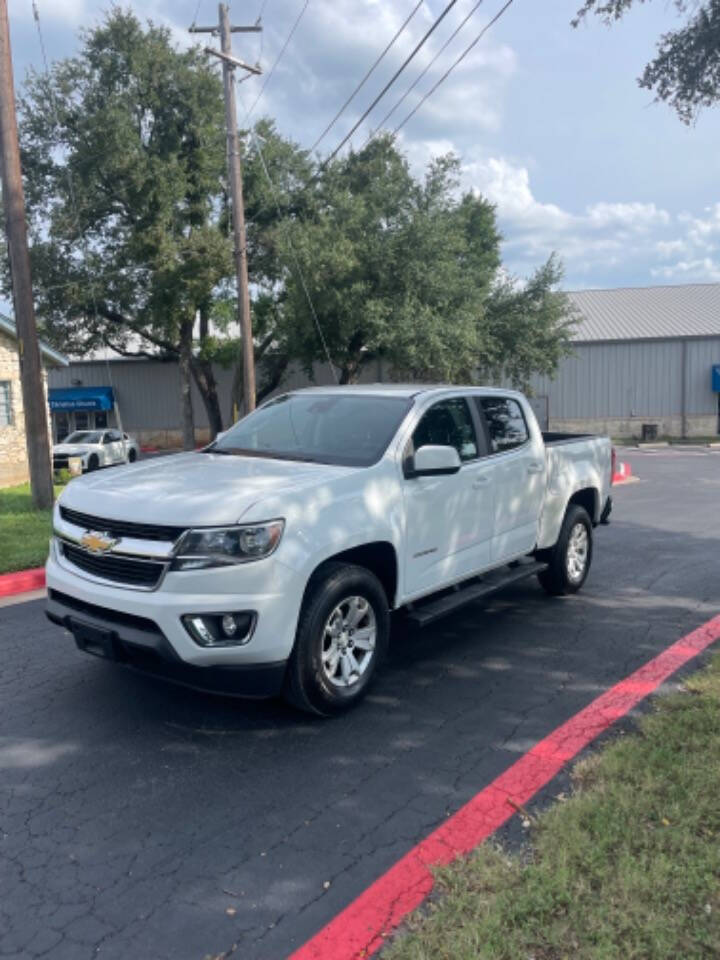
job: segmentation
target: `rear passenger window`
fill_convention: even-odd
[[[426,445],[454,446],[463,462],[478,457],[477,441],[473,422],[469,407],[463,398],[454,398],[438,402],[425,413],[413,434],[412,443],[415,451]]]
[[[520,446],[529,440],[529,432],[522,410],[518,402],[510,398],[494,397],[478,397],[476,401],[484,415],[488,428],[491,449],[492,453],[504,452]]]

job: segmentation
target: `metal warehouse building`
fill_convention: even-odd
[[[720,428],[720,284],[683,285],[570,292],[569,296],[578,317],[573,354],[563,361],[554,379],[540,377],[533,380],[534,403],[540,416],[555,430],[599,432],[616,437],[642,437],[644,423],[659,434],[674,437],[716,437]]]
[[[533,405],[543,426],[555,430],[605,433],[615,437],[643,437],[656,432],[658,436],[684,437],[715,437],[720,431],[720,283],[582,291],[569,294],[578,322],[575,332],[573,353],[562,362],[555,378],[537,377],[532,383]],[[48,371],[54,437],[58,439],[75,429],[114,424],[113,404],[117,402],[125,429],[137,435],[141,443],[162,447],[179,446],[181,437],[178,369],[175,363],[156,360],[117,360],[72,362],[70,367]],[[228,421],[231,409],[231,370],[216,369],[223,418]],[[198,443],[209,437],[208,423],[200,396],[193,386],[193,403]],[[363,371],[363,382],[389,379],[387,365],[373,360]],[[280,391],[308,385],[306,376],[299,370],[286,379]],[[318,368],[317,383],[331,383],[328,367]]]

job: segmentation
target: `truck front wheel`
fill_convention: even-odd
[[[564,595],[577,592],[586,580],[592,561],[593,539],[592,523],[586,509],[574,503],[567,510],[557,543],[543,558],[548,561],[548,568],[537,575],[539,581],[548,594],[555,595]]]
[[[360,566],[336,562],[328,562],[320,567],[311,579],[301,611],[295,643],[286,674],[284,696],[297,708],[320,715],[330,716],[346,710],[363,698],[386,650],[389,636],[388,602],[382,585],[372,572]]]

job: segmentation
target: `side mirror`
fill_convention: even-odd
[[[461,466],[461,460],[455,447],[442,445],[426,445],[419,448],[414,454],[412,467],[409,473],[409,477],[446,475],[453,474],[459,471]]]

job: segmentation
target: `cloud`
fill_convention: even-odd
[[[485,156],[477,149],[462,156],[462,185],[496,204],[498,218],[504,237],[504,255],[512,272],[527,274],[554,252],[558,253],[566,265],[568,286],[586,286],[597,274],[618,276],[618,284],[648,283],[651,278],[715,281],[720,278],[720,258],[711,256],[720,240],[720,203],[707,207],[700,218],[687,212],[676,215],[655,203],[630,200],[598,200],[577,211],[568,210],[555,203],[541,201],[534,195],[529,166],[502,156]],[[431,155],[439,144],[431,141],[423,149],[416,144],[413,153],[415,161]],[[441,141],[443,153],[452,148],[452,141]]]

